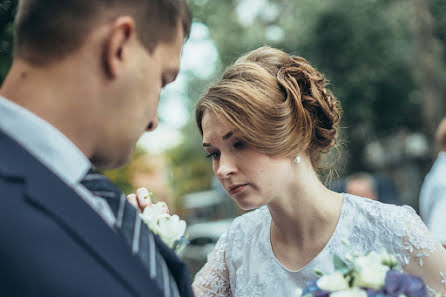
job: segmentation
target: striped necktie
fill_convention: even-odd
[[[96,196],[103,198],[108,203],[116,218],[116,228],[122,235],[130,246],[132,253],[138,255],[142,262],[149,272],[151,277],[164,293],[164,297],[179,297],[178,287],[167,266],[164,259],[157,250],[153,233],[149,230],[147,226],[142,222],[137,209],[130,204],[123,193],[105,176],[91,169],[80,183]]]

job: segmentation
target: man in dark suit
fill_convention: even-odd
[[[92,168],[112,168],[124,165],[131,157],[135,143],[143,132],[155,129],[157,125],[157,109],[161,88],[175,79],[178,72],[181,49],[190,29],[190,18],[185,0],[21,0],[19,4],[15,22],[15,43],[13,64],[0,92],[0,296],[193,296],[185,265],[162,242],[147,229],[119,191],[116,207],[90,190],[83,181]],[[130,222],[127,214],[134,215]],[[126,231],[130,225],[132,234]]]

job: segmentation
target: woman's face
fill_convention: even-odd
[[[246,144],[237,137],[238,133],[234,128],[221,121],[212,113],[206,111],[202,119],[203,139],[203,146],[212,160],[212,165],[214,173],[218,180],[233,199],[238,203],[241,208],[246,210],[256,208],[269,203],[284,190],[284,186],[291,177],[292,163],[291,158],[281,158],[271,157],[253,149]]]

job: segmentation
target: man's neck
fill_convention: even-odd
[[[65,70],[71,68],[55,67],[51,67],[39,68],[31,66],[19,60],[14,62],[0,90],[0,95],[30,111],[50,124],[60,131],[72,141],[88,157],[92,149],[89,145],[96,134],[93,128],[93,124],[95,113],[94,100],[82,100],[85,98],[92,98],[90,90],[84,81],[81,83],[73,74]],[[91,102],[91,104],[86,104],[87,101]],[[79,119],[80,115],[82,115],[82,120]]]

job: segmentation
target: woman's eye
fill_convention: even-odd
[[[233,144],[234,149],[235,148],[243,148],[245,146],[244,142],[240,141],[236,142]]]
[[[216,159],[219,157],[220,153],[218,152],[213,152],[209,153],[206,157],[206,158],[215,160]]]

